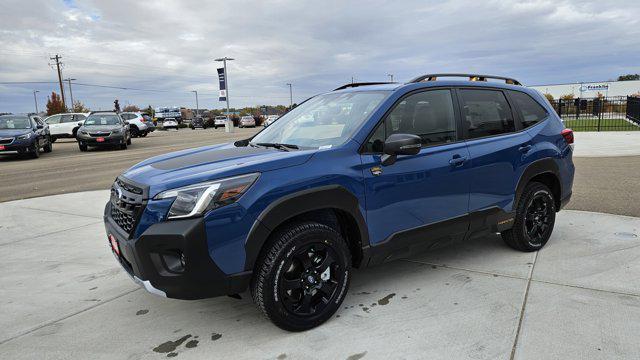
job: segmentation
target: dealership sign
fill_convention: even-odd
[[[608,91],[609,89],[609,84],[593,84],[591,85],[583,85],[580,87],[580,91],[582,92],[589,91]]]
[[[226,91],[226,75],[224,69],[225,68],[219,68],[217,69],[219,81],[219,101],[226,101],[227,94]]]

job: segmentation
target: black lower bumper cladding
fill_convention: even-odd
[[[163,222],[152,225],[137,239],[127,240],[127,234],[119,228],[109,216],[111,204],[107,204],[104,218],[107,235],[116,237],[120,254],[114,253],[125,270],[140,284],[152,293],[178,299],[199,299],[240,293],[247,289],[251,276],[251,272],[229,275],[222,272],[209,256],[203,218],[179,220]]]

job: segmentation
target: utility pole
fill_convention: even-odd
[[[35,105],[35,113],[38,114],[39,112],[38,110],[38,106],[36,94],[36,93],[40,92],[37,90],[33,90],[33,93]]]
[[[199,111],[198,96],[198,92],[195,90],[191,91],[194,93],[195,93],[196,101],[196,118],[198,115]]]
[[[73,78],[68,78],[63,80],[68,81],[69,90],[71,103],[71,110],[69,111],[73,112],[74,104],[73,96],[72,94],[71,81],[75,81],[77,79]]]
[[[226,96],[227,116],[227,120],[231,119],[230,118],[229,101],[229,86],[228,75],[227,71],[226,62],[229,61],[236,60],[232,58],[226,57],[222,58],[215,59],[215,61],[222,61],[223,63],[225,78],[226,92]]]
[[[50,60],[55,60],[55,64],[57,69],[58,76],[61,95],[63,106],[64,107],[66,108],[63,83],[61,69],[61,65],[62,65],[61,61],[60,61],[62,57],[57,54],[56,53],[55,57],[51,57]]]
[[[292,97],[292,85],[291,83],[287,83],[288,87],[289,85],[290,95],[290,109],[291,109],[293,104]]]
[[[394,79],[394,75],[392,74],[388,74],[386,75],[390,77],[390,82],[393,82],[394,81],[393,77]]]

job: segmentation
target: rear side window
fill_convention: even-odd
[[[73,119],[73,115],[63,115],[61,119],[61,123],[70,123],[74,121]]]
[[[46,122],[49,124],[58,124],[60,123],[61,115],[56,115],[48,118]]]
[[[533,125],[546,118],[548,115],[547,111],[536,101],[527,94],[517,91],[510,91],[510,95],[515,103],[518,110],[521,116],[523,128],[526,128]]]
[[[460,90],[462,106],[462,114],[463,122],[467,130],[469,139],[491,136],[513,132],[515,131],[515,124],[510,107],[502,91],[478,89],[464,89]]]
[[[77,114],[75,115],[74,116],[74,121],[83,121],[87,118],[86,117],[85,115]]]

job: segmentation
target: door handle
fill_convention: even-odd
[[[523,153],[526,153],[530,151],[532,147],[531,145],[524,145],[520,147],[519,146],[519,151]]]
[[[455,154],[452,159],[449,160],[449,164],[457,167],[462,165],[469,159],[466,157],[460,157],[462,156]]]

